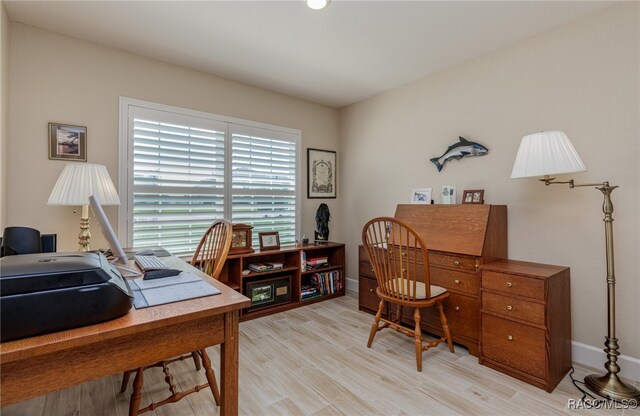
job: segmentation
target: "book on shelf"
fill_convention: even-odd
[[[264,272],[272,270],[273,267],[270,264],[266,263],[250,263],[248,266],[249,269],[256,272]]]
[[[266,262],[263,264],[267,264],[265,265],[270,266],[270,270],[278,270],[283,269],[283,263],[277,262]]]
[[[306,264],[312,266],[322,264],[328,264],[328,257],[319,257],[315,258],[309,258],[306,262]]]
[[[311,284],[314,285],[320,294],[321,295],[328,295],[340,292],[343,290],[344,284],[341,270],[333,271],[313,274],[310,279]]]

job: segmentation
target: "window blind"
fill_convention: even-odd
[[[121,134],[121,174],[120,193],[124,201],[119,212],[121,238],[128,246],[139,247],[160,246],[177,255],[193,253],[206,229],[217,219],[226,218],[235,223],[245,223],[254,226],[254,247],[258,247],[258,233],[264,231],[279,231],[281,244],[294,243],[299,224],[300,131],[136,100],[121,98],[121,130],[127,134]]]
[[[235,127],[231,134],[232,140],[232,223],[247,223],[253,226],[253,247],[259,247],[258,232],[278,230],[281,244],[293,243],[296,238],[296,199],[297,183],[296,179],[297,167],[297,142],[292,135],[286,135],[279,132],[261,131],[254,129]]]
[[[193,252],[205,231],[215,219],[223,218],[224,212],[225,167],[224,162],[225,132],[202,128],[191,125],[172,124],[161,121],[161,115],[155,119],[133,118],[133,247],[161,246],[176,255]]]

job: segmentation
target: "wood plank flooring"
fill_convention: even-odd
[[[450,353],[444,344],[423,354],[423,371],[419,373],[415,370],[414,341],[389,330],[378,333],[370,350],[365,347],[373,316],[357,310],[357,294],[349,292],[347,296],[246,322],[240,324],[240,395],[239,410],[242,415],[438,415],[607,415],[640,416],[640,409],[568,409],[568,399],[578,400],[582,396],[567,376],[551,394],[483,366],[462,347],[456,345],[456,353]],[[131,385],[125,394],[119,394],[121,375],[115,375],[7,407],[0,410],[3,416],[127,415]],[[162,407],[146,414],[152,416],[195,416],[220,414],[208,389],[186,397],[180,402]],[[146,406],[150,398],[159,402],[165,395],[164,375],[160,369],[146,370],[142,406]],[[185,389],[206,381],[202,372],[195,372],[192,361],[176,362],[172,368],[180,387]],[[209,349],[218,376],[219,347]],[[576,365],[575,378],[580,379],[593,371]]]

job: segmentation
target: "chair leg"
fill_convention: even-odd
[[[420,324],[421,318],[419,308],[415,308],[414,314],[415,326],[414,334],[415,338],[416,359],[417,365],[417,371],[420,372],[422,371],[422,340]]]
[[[220,394],[217,382],[215,376],[214,372],[211,366],[211,362],[209,357],[204,349],[199,351],[202,358],[202,364],[205,370],[205,374],[207,379],[215,401],[216,405],[220,406]]]
[[[438,302],[438,307],[440,315],[441,324],[442,324],[443,331],[447,340],[448,346],[449,346],[450,352],[454,353],[454,348],[451,336],[450,331],[445,314],[444,313],[443,307],[441,302]]]
[[[401,322],[403,309],[402,305],[398,304],[397,307],[397,313],[396,320],[395,322],[399,324]]]
[[[379,307],[375,317],[374,322],[371,327],[370,334],[367,345],[368,348],[371,348],[372,343],[376,333],[378,329],[379,323],[381,319],[382,313],[384,306],[384,302],[382,299],[379,304]]]
[[[193,352],[192,353],[192,357],[195,365],[196,371],[200,370],[201,368],[200,358],[199,354],[195,351]]]
[[[141,400],[141,393],[142,387],[144,383],[144,367],[137,368],[137,370],[133,385],[133,391],[130,402],[129,416],[137,416]]]
[[[121,385],[121,389],[120,392],[122,393],[126,391],[130,377],[132,371],[130,370],[124,372]]]

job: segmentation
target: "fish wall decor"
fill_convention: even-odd
[[[476,142],[470,141],[461,136],[460,136],[458,142],[448,147],[444,154],[438,157],[429,160],[434,163],[438,170],[440,172],[446,162],[454,158],[458,160],[464,157],[477,156],[482,156],[488,153],[489,149],[482,145]]]

